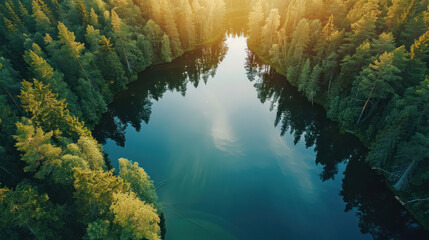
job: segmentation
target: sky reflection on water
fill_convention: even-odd
[[[154,181],[167,218],[167,240],[198,239],[370,239],[371,235],[362,233],[367,225],[371,234],[407,235],[406,230],[398,229],[399,233],[390,233],[392,224],[388,223],[385,228],[373,223],[363,222],[356,214],[356,208],[345,212],[346,205],[341,194],[362,199],[376,199],[373,195],[368,196],[350,189],[343,189],[344,172],[347,168],[345,160],[350,158],[360,166],[364,151],[353,137],[339,134],[335,126],[324,115],[323,110],[306,102],[282,77],[270,71],[264,71],[253,62],[244,37],[229,37],[225,42],[195,51],[167,65],[155,67],[143,73],[138,81],[132,84],[129,90],[117,97],[99,130],[99,138],[116,169],[118,157],[124,157],[140,163]],[[398,216],[397,223],[411,221],[409,217],[400,216],[401,207],[390,201],[393,216]],[[379,181],[377,177],[368,173],[367,181]],[[365,213],[366,207],[362,201],[359,211]],[[378,195],[379,188],[370,193]],[[387,193],[388,200],[393,197]]]

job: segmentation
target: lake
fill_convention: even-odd
[[[203,46],[167,64],[155,66],[140,74],[138,80],[129,85],[129,89],[117,96],[94,133],[110,158],[112,167],[118,169],[118,158],[123,157],[139,163],[151,177],[154,182],[165,213],[167,230],[166,240],[197,239],[403,239],[420,239],[428,236],[397,201],[382,179],[373,172],[365,163],[366,150],[354,136],[340,132],[335,123],[328,120],[323,109],[306,101],[285,79],[259,60],[255,54],[248,50],[245,37],[239,34],[230,34],[215,43]]]

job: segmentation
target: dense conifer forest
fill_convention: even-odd
[[[366,160],[375,172],[384,176],[401,203],[428,229],[429,224],[429,82],[426,71],[429,60],[429,0],[126,0],[1,0],[0,12],[0,235],[6,239],[163,239],[166,231],[164,215],[152,180],[137,163],[123,158],[119,159],[119,169],[112,169],[107,155],[94,137],[103,114],[109,120],[101,124],[112,124],[106,128],[119,144],[125,141],[119,130],[125,123],[116,127],[114,117],[121,119],[121,109],[107,109],[115,96],[127,89],[128,84],[137,79],[137,74],[154,65],[170,62],[198,46],[221,38],[225,35],[224,15],[245,14],[242,31],[227,34],[248,34],[248,47],[288,79],[311,103],[323,106],[329,118],[338,123],[342,130],[356,135],[369,150]],[[167,72],[166,81],[155,84],[151,97],[155,99],[169,88],[182,91],[187,80],[197,86],[200,75],[207,79],[227,50],[223,47],[220,52],[213,52],[213,61],[190,63],[187,70],[176,83]],[[130,124],[137,125],[149,119],[146,99],[136,99],[130,95],[130,108],[136,108],[140,114],[132,117]],[[276,94],[283,97],[262,85],[257,87],[262,102]],[[287,118],[289,114],[279,112],[277,122],[299,122]],[[310,123],[301,128],[283,129],[293,131],[300,137]],[[337,169],[326,168],[322,177],[331,178]],[[339,160],[353,154],[338,149]],[[249,63],[249,75],[255,74],[252,70],[254,64]]]
[[[249,33],[248,46],[274,67],[311,102],[320,104],[326,109],[328,117],[339,123],[342,129],[358,136],[369,149],[367,160],[371,167],[380,174],[384,175],[405,206],[427,227],[429,226],[429,197],[427,188],[429,183],[429,82],[427,75],[429,32],[429,20],[428,1],[404,0],[310,0],[306,1],[293,0],[289,1],[252,1],[252,10],[249,15],[248,29]]]
[[[0,183],[0,234],[6,239],[120,239],[160,239],[165,233],[164,221],[153,183],[142,168],[128,160],[120,159],[120,172],[113,172],[100,144],[93,138],[91,130],[98,122],[115,95],[126,88],[128,83],[136,79],[137,74],[152,65],[168,62],[199,45],[219,38],[223,32],[222,21],[225,11],[224,1],[200,0],[196,1],[180,0],[143,1],[137,0],[65,0],[4,0],[0,6],[0,120]]]

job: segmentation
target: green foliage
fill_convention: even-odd
[[[76,88],[77,92],[77,96],[82,107],[82,112],[85,117],[85,121],[93,124],[98,122],[101,117],[101,114],[107,111],[107,105],[103,98],[103,97],[91,83],[87,81],[80,77],[78,80],[79,85]]]
[[[18,104],[18,100],[16,96],[20,85],[19,82],[19,75],[12,67],[9,61],[2,57],[0,57],[0,150],[0,165],[4,168],[1,168],[0,181],[5,184],[16,184],[17,177],[22,171],[20,168],[18,161],[15,160],[17,156],[14,150],[14,142],[12,136],[15,131],[15,123],[19,118],[17,116],[21,110]]]
[[[50,90],[49,85],[45,85],[34,78],[33,83],[23,80],[21,93],[19,97],[22,103],[22,107],[31,117],[30,119],[38,126],[39,126],[46,132],[59,130],[66,136],[76,139],[80,136],[91,136],[90,132],[78,118],[71,116],[68,109],[66,107],[65,99],[61,100],[57,100],[57,95]]]
[[[34,78],[50,86],[61,99],[65,99],[72,114],[79,117],[92,127],[99,121],[101,114],[107,111],[106,106],[112,101],[114,94],[124,90],[129,82],[136,78],[137,74],[153,64],[168,62],[181,55],[184,49],[189,50],[206,41],[214,40],[222,31],[222,20],[225,13],[225,6],[222,0],[206,1],[173,0],[153,1],[121,1],[81,0],[73,2],[52,0],[48,1],[36,0],[22,2],[17,0],[11,0],[2,4],[0,9],[1,19],[0,30],[6,33],[0,35],[0,39],[3,44],[0,49],[1,55],[11,60],[12,64],[1,57],[0,84],[0,94],[9,96],[8,105],[18,105],[16,96],[21,78],[13,69],[19,70],[27,80]]]
[[[267,48],[266,52],[270,49],[272,48],[273,43],[277,42],[277,36],[276,32],[280,25],[280,17],[278,9],[272,9],[269,15],[266,20],[266,22],[262,30],[262,38],[263,38],[262,42],[263,46]]]
[[[86,237],[87,239],[92,240],[112,239],[113,239],[113,236],[109,235],[109,225],[110,225],[109,221],[100,219],[98,219],[88,224],[87,232]]]
[[[14,97],[13,97],[19,89],[20,85],[20,77],[18,73],[14,70],[10,62],[6,59],[0,56],[0,93],[3,95],[8,95],[8,97],[12,100],[10,101],[15,101]]]
[[[310,79],[309,78],[311,72],[310,65],[310,61],[308,58],[302,68],[301,73],[298,79],[299,85],[298,90],[302,92],[303,91],[306,89],[306,86]]]
[[[427,31],[418,38],[420,39],[416,39],[412,46],[411,47],[411,58],[414,59],[425,59],[428,52],[429,42],[429,31]]]
[[[121,158],[119,159],[120,173],[121,178],[130,184],[131,189],[136,195],[139,199],[149,204],[157,205],[158,200],[154,185],[147,174],[144,169],[138,166],[138,163],[134,162],[133,165],[129,160]]]
[[[57,93],[60,99],[66,99],[67,103],[72,108],[71,113],[79,113],[77,102],[77,99],[75,95],[70,89],[68,85],[64,80],[63,74],[58,71],[54,71],[52,67],[41,55],[43,54],[41,49],[39,45],[33,43],[32,46],[33,50],[31,49],[26,51],[24,58],[29,67],[28,68],[32,73],[34,78],[38,79],[46,85],[48,85],[52,88],[55,93]]]
[[[164,35],[161,42],[162,47],[161,48],[161,54],[163,61],[167,62],[171,62],[172,58],[172,52],[170,46],[170,41],[167,35]]]
[[[20,97],[24,108],[33,119],[24,118],[16,124],[17,131],[14,137],[17,150],[21,152],[21,160],[26,163],[24,169],[30,181],[36,182],[51,196],[56,197],[51,201],[45,193],[39,196],[32,193],[37,190],[26,189],[22,190],[20,186],[28,186],[23,183],[19,184],[15,191],[0,189],[0,208],[18,208],[9,214],[3,214],[0,218],[0,231],[7,229],[7,234],[12,238],[23,238],[52,239],[69,234],[68,229],[64,229],[62,224],[64,220],[73,227],[85,227],[75,233],[78,238],[80,231],[86,229],[85,239],[116,239],[123,237],[134,239],[140,239],[144,237],[152,239],[159,239],[160,230],[158,213],[153,206],[158,206],[156,193],[153,185],[146,173],[137,164],[121,161],[121,172],[127,179],[113,175],[113,170],[106,172],[103,150],[83,123],[70,116],[68,110],[63,101],[59,101],[47,86],[34,79],[34,83],[24,81]],[[135,213],[126,209],[129,204],[141,210]],[[135,194],[145,199],[146,203],[136,198]],[[132,217],[132,220],[123,220],[124,217]],[[53,219],[47,219],[51,214]],[[62,213],[63,208],[67,209]]]
[[[375,60],[374,63],[365,68],[360,72],[360,76],[356,78],[357,88],[356,93],[358,96],[371,97],[379,99],[384,99],[390,96],[389,95],[394,93],[394,89],[392,85],[397,81],[401,80],[400,75],[399,77],[400,70],[393,65],[393,53],[385,53],[379,57],[379,60]]]
[[[68,55],[68,56],[76,58],[76,59],[80,57],[82,52],[85,48],[84,44],[75,41],[76,38],[74,33],[69,31],[67,27],[61,22],[59,22],[58,25],[58,36],[59,42],[61,45],[61,49],[63,53]]]
[[[99,48],[99,52],[97,55],[100,68],[101,71],[105,80],[109,81],[109,88],[114,92],[118,92],[124,90],[129,80],[126,75],[126,73],[122,66],[120,59],[117,53],[113,47],[109,39],[104,36],[100,36],[102,37],[98,40]]]
[[[32,16],[34,19],[35,20],[38,31],[43,32],[50,32],[53,30],[52,25],[51,19],[47,16],[45,12],[43,11],[39,1],[33,0],[32,3],[32,12],[33,12]]]
[[[121,178],[114,176],[112,171],[107,172],[100,170],[95,171],[91,170],[83,170],[77,169],[74,174],[75,181],[74,186],[75,190],[74,195],[76,205],[81,216],[81,221],[87,224],[101,217],[106,217],[109,213],[109,209],[112,203],[115,199],[113,194],[120,193],[126,193],[129,189],[129,184],[125,183]]]
[[[32,235],[37,239],[55,239],[59,234],[64,223],[62,220],[62,210],[61,206],[51,203],[47,194],[40,194],[37,188],[25,183],[21,183],[13,190],[5,188],[0,188],[0,210],[2,214],[0,216],[0,226],[12,229],[18,229],[29,233],[27,237]]]
[[[286,75],[288,80],[312,102],[321,103],[328,111],[328,116],[339,123],[344,129],[355,133],[370,149],[367,159],[370,164],[378,169],[399,192],[404,201],[413,199],[424,199],[428,197],[427,189],[422,186],[428,183],[428,157],[422,152],[428,152],[427,140],[428,130],[428,110],[427,93],[428,33],[429,22],[428,1],[400,0],[387,1],[373,0],[353,0],[349,1],[292,1],[288,4],[282,5],[272,3],[269,8],[264,10],[260,2],[255,3],[249,17],[249,46],[273,64],[278,72]],[[409,207],[425,225],[429,225],[428,204],[424,201],[411,201]],[[273,24],[274,11],[282,13],[280,25]],[[276,42],[269,41],[270,36],[275,36]],[[264,13],[271,12],[266,18],[264,26]],[[264,36],[263,31],[271,33]]]
[[[381,12],[379,8],[379,0],[370,0],[365,2],[364,2],[363,6],[359,6],[360,10],[356,9],[356,12],[351,11],[348,16],[351,18],[355,17],[354,22],[350,24],[352,31],[348,34],[347,39],[351,43],[344,46],[347,48],[351,48],[359,46],[363,42],[369,39],[373,38],[377,35],[376,28],[377,21],[379,16]],[[357,14],[354,16],[350,16],[352,13]]]
[[[151,205],[147,204],[140,200],[132,194],[126,193],[114,193],[114,202],[110,208],[114,215],[114,223],[116,223],[122,227],[121,239],[137,239],[160,240],[160,226],[159,228],[160,219],[155,210]]]
[[[313,103],[315,99],[315,97],[319,90],[320,90],[319,83],[320,76],[322,72],[322,68],[317,65],[313,68],[313,69],[306,87],[306,89],[305,91],[307,96],[309,100]]]
[[[249,19],[248,23],[249,33],[250,39],[254,39],[259,37],[261,33],[261,29],[264,18],[264,15],[262,7],[262,1],[257,1],[253,6],[253,10],[249,15]]]
[[[144,171],[135,165],[124,165],[122,172],[127,178],[128,183],[106,170],[104,154],[100,144],[93,138],[90,129],[96,125],[112,100],[114,95],[126,89],[128,83],[136,78],[137,74],[153,64],[168,62],[181,55],[184,50],[190,50],[202,43],[215,40],[223,31],[222,24],[225,8],[223,0],[202,1],[177,0],[147,1],[115,1],[93,0],[63,1],[53,0],[7,0],[0,3],[0,130],[0,181],[12,187],[19,183],[24,177],[40,186],[44,193],[32,195],[34,207],[25,208],[27,221],[3,214],[0,224],[0,231],[7,228],[9,238],[30,239],[50,239],[63,237],[77,239],[84,235],[88,239],[141,239],[159,239],[159,213],[156,193],[151,181]],[[65,226],[58,223],[53,212],[52,226],[45,226],[47,216],[58,207],[59,203],[64,211]],[[2,189],[2,194],[8,192],[7,204],[19,203],[18,195],[26,194],[19,184],[15,191]],[[127,205],[141,207],[142,211],[135,213],[124,211]],[[39,218],[40,224],[30,215],[38,210],[47,212]],[[129,184],[136,193],[138,198],[129,191]],[[132,221],[123,221],[123,217],[133,217]],[[54,197],[48,200],[46,193]],[[53,229],[59,230],[54,236]]]
[[[30,121],[24,119],[25,123],[17,122],[17,133],[14,137],[17,142],[16,146],[19,151],[24,152],[21,159],[27,163],[27,166],[23,170],[27,172],[36,172],[35,177],[41,179],[45,179],[48,174],[50,173],[53,168],[58,168],[60,164],[61,148],[52,145],[52,141],[53,131],[46,133],[40,128],[35,128]]]

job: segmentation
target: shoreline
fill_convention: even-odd
[[[407,206],[407,201],[402,200],[402,197],[406,195],[397,191],[393,188],[392,184],[389,183],[384,175],[379,173],[375,167],[375,166],[370,165],[368,161],[365,161],[371,169],[373,171],[384,179],[386,184],[390,191],[394,194],[395,198],[407,211],[424,229],[429,230],[429,223],[427,223],[422,219],[418,218],[414,211]],[[290,82],[282,71],[279,70],[279,68],[271,64],[269,60],[258,51],[257,48],[248,43],[247,47],[253,52],[254,52],[259,59],[266,64],[275,69],[276,72],[282,76],[285,77],[286,81],[294,87],[296,88],[298,87]],[[364,147],[368,149],[368,145],[362,140],[362,136],[360,136],[354,132],[349,130],[345,129],[338,125],[340,131],[348,133],[358,138]],[[317,99],[313,102],[320,106],[326,111],[324,104]],[[332,119],[327,116],[327,118],[334,122],[334,123],[338,124],[338,120]]]

